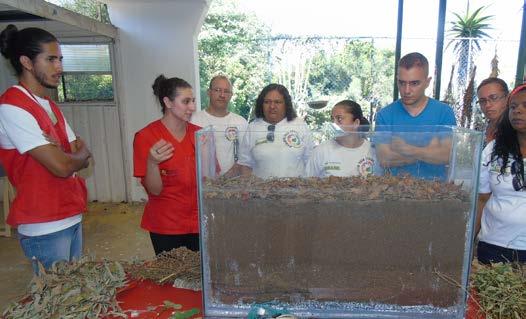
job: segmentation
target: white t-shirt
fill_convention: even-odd
[[[50,144],[45,138],[35,118],[27,111],[15,106],[6,104],[0,105],[0,146],[5,149],[16,149],[22,154],[39,146]],[[18,226],[18,232],[27,236],[39,236],[59,231],[70,227],[81,221],[83,215],[81,214],[57,221],[31,224],[22,224]],[[48,114],[52,113],[51,107],[48,101],[37,96],[35,96],[37,102]],[[67,122],[65,123],[68,139],[72,143],[76,138],[75,134]],[[32,99],[34,98],[21,86],[15,86]],[[55,118],[54,114],[49,117]]]
[[[340,145],[335,139],[325,142],[314,149],[312,155],[309,159],[306,166],[306,175],[310,177],[347,176],[367,176],[373,173],[374,159],[370,142],[365,139],[360,147],[350,148]]]
[[[289,122],[285,119],[275,125],[273,132],[268,129],[271,125],[260,118],[256,119],[248,125],[248,129],[241,144],[240,151],[239,164],[251,167],[255,175],[262,178],[277,177],[294,177],[303,176],[305,172],[305,165],[312,151],[314,145],[312,135],[308,127],[303,120],[297,117],[297,118]]]
[[[210,114],[204,110],[202,110],[192,114],[191,123],[203,127],[212,126],[215,132],[214,133],[215,146],[217,159],[220,166],[220,175],[225,173],[235,164],[235,157],[239,157],[239,145],[246,130],[248,125],[247,121],[240,115],[230,112],[225,117],[217,117]]]
[[[481,162],[479,186],[479,193],[492,193],[483,210],[479,240],[495,245],[512,249],[522,250],[526,250],[526,190],[519,191],[515,191],[513,187],[512,180],[514,176],[511,173],[511,166],[514,160],[509,158],[505,175],[500,175],[501,160],[494,162],[490,162],[491,156],[495,141],[491,141],[483,150]]]

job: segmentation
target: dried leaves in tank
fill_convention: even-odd
[[[265,180],[254,176],[246,177],[207,179],[203,187],[205,198],[242,199],[256,198],[261,199],[282,199],[329,200],[350,200],[359,201],[382,200],[426,200],[437,201],[445,199],[455,199],[463,201],[468,200],[469,194],[462,190],[462,185],[413,178],[409,176],[370,176],[366,178],[357,176],[349,177],[341,177],[331,176],[327,178],[289,178],[269,179]]]
[[[478,302],[481,309],[487,319],[511,319],[526,318],[526,277],[524,265],[508,263],[497,263],[490,266],[477,264],[473,265],[473,271],[471,275],[471,284],[477,293]]]
[[[195,252],[190,250],[185,247],[181,247],[158,255],[154,260],[143,262],[137,262],[124,264],[127,273],[134,279],[147,279],[163,284],[169,281],[173,281],[175,287],[196,290],[201,290],[201,278],[200,257],[199,252]]]
[[[96,262],[87,257],[83,257],[79,261],[70,263],[62,262],[55,263],[49,271],[40,266],[40,276],[34,276],[30,284],[29,294],[17,302],[10,305],[3,313],[5,319],[26,319],[41,318],[72,319],[99,318],[108,315],[127,318],[115,300],[118,289],[123,287],[127,284],[124,270],[120,263],[106,261]]]

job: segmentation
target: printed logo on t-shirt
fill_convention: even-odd
[[[292,148],[297,148],[301,147],[301,140],[300,136],[297,131],[291,130],[286,133],[283,138],[283,142],[288,146]]]
[[[323,167],[324,167],[325,172],[334,171],[340,171],[341,169],[341,163],[339,162],[325,162]]]
[[[490,163],[489,162],[490,169],[488,170],[492,173],[502,174],[501,173],[501,168],[503,165],[503,160],[500,158],[497,159],[497,160]],[[511,174],[511,166],[510,161],[514,161],[512,159],[508,159],[507,167],[506,167],[505,171],[505,175],[507,175]]]
[[[369,157],[365,157],[358,162],[357,167],[358,172],[360,176],[364,176],[364,177],[372,174],[373,170],[374,161],[373,159]]]
[[[237,137],[238,130],[237,127],[230,126],[225,129],[225,136],[228,141],[234,141]]]

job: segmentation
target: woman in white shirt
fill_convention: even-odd
[[[508,108],[504,111],[496,131],[495,140],[489,143],[485,148],[482,155],[480,177],[478,210],[476,228],[479,240],[477,251],[478,259],[481,263],[488,264],[492,262],[526,262],[526,188],[524,174],[524,164],[526,152],[526,83],[512,90],[508,100]]]
[[[350,100],[344,100],[337,103],[333,108],[331,114],[333,123],[342,129],[342,134],[322,144],[315,148],[307,164],[306,171],[307,176],[321,177],[336,176],[367,176],[371,174],[373,169],[374,161],[370,142],[365,139],[362,132],[368,130],[369,121],[363,115],[362,109],[358,103]]]
[[[238,163],[241,174],[246,175],[253,174],[261,178],[282,177],[296,177],[304,175],[305,164],[313,149],[313,141],[311,133],[305,122],[297,116],[292,104],[292,100],[288,90],[281,84],[268,84],[261,92],[256,101],[255,115],[256,119],[250,123],[240,146],[239,158]]]

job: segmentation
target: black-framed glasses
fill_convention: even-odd
[[[484,106],[488,104],[487,103],[491,102],[492,103],[496,102],[501,99],[505,98],[508,95],[501,95],[494,94],[490,95],[486,98],[480,98],[477,102],[480,106]]]
[[[275,125],[269,125],[267,128],[268,132],[266,138],[268,142],[273,142],[274,140]]]
[[[526,187],[524,184],[524,176],[521,172],[523,168],[521,170],[521,165],[523,166],[523,164],[517,161],[514,161],[511,166],[511,174],[513,175],[512,184],[515,191],[521,191],[522,189],[526,189]]]

